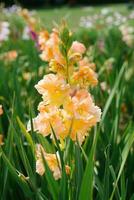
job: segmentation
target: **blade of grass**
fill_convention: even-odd
[[[92,145],[91,150],[89,154],[88,160],[85,171],[83,176],[80,192],[79,196],[79,200],[90,200],[88,199],[92,200],[93,198],[93,186],[94,182],[93,178],[94,170],[94,158],[96,146],[98,138],[98,132],[96,127],[95,129],[94,140]]]
[[[129,153],[131,147],[134,141],[134,132],[131,134],[130,134],[126,144],[122,152],[122,161],[119,172],[117,178],[116,183],[115,181],[114,187],[112,193],[110,197],[110,200],[112,200],[113,199],[116,188],[121,175],[126,161],[127,159],[127,157]]]
[[[23,123],[21,121],[19,117],[17,115],[17,121],[22,132],[25,136],[27,140],[28,144],[32,145],[31,146],[32,152],[34,156],[35,149],[34,144],[32,138],[28,132],[27,132],[25,127]]]
[[[75,144],[75,172],[76,186],[76,190],[75,199],[78,200],[80,189],[83,176],[83,163],[82,161],[80,148],[78,143],[78,141],[76,146]]]
[[[116,78],[114,86],[108,99],[105,105],[102,116],[101,120],[100,125],[101,126],[104,120],[110,106],[114,96],[116,92],[122,77],[125,69],[127,67],[127,63],[125,62],[122,67],[117,78]]]
[[[24,193],[27,197],[31,197],[32,195],[32,193],[27,182],[25,180],[18,176],[18,175],[15,168],[13,167],[9,160],[6,156],[2,150],[1,149],[2,153],[2,157],[10,172],[13,177],[19,185],[23,191]]]

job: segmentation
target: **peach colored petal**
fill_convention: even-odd
[[[85,53],[86,49],[84,45],[81,43],[77,41],[75,41],[72,43],[71,50],[74,52],[81,53],[81,54]]]
[[[1,104],[0,106],[0,115],[4,114],[3,113],[3,109]]]

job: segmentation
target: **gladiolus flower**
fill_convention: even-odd
[[[27,9],[21,9],[19,12],[20,16],[22,16],[25,20],[32,31],[36,30],[35,29],[36,23],[37,21],[36,20],[32,15]]]
[[[72,140],[76,141],[77,138],[77,136],[80,143],[81,144],[84,140],[86,135],[87,137],[88,133],[88,130],[98,122],[100,121],[101,111],[98,107],[94,105],[93,101],[90,94],[85,90],[78,90],[72,98],[70,98],[69,102],[68,100],[64,106],[65,111],[69,114],[67,115],[70,116],[70,120],[69,118],[65,120],[65,124],[66,124],[68,128],[68,133],[70,128],[70,126],[71,128],[71,131],[70,136],[72,139]],[[71,126],[71,122],[72,124],[72,128]]]
[[[93,69],[94,71],[96,67],[95,63],[90,63],[87,57],[85,57],[79,61],[79,66],[89,66],[89,68]]]
[[[12,50],[7,52],[3,54],[2,54],[0,58],[7,62],[11,62],[15,60],[17,58],[18,54],[16,50]]]
[[[16,50],[11,50],[13,51],[9,51],[7,55],[8,59],[8,60],[12,61],[16,59],[18,55],[18,54]]]
[[[74,81],[75,82],[79,84],[81,88],[82,87],[86,87],[92,85],[94,86],[97,85],[98,82],[96,73],[88,66],[80,66],[78,71],[74,73],[73,77]]]
[[[38,107],[38,108],[40,112],[37,116],[37,117],[33,119],[33,125],[34,131],[36,131],[45,136],[49,135],[50,134],[52,138],[53,136],[53,135],[51,127],[52,126],[54,130],[58,140],[60,138],[65,139],[63,138],[67,137],[68,132],[66,131],[65,127],[61,110],[56,107],[52,106],[48,106],[44,105],[44,102],[41,102]],[[29,131],[31,130],[30,121],[28,124],[27,130]]]
[[[44,30],[45,31],[41,31],[39,34],[38,41],[41,51],[42,50],[45,48],[45,44],[48,39],[49,39],[49,35],[48,31]]]
[[[46,162],[48,166],[52,172],[55,179],[56,180],[60,179],[62,175],[61,169],[61,165],[59,156],[58,154],[46,153],[42,146],[38,144],[36,150],[37,161],[36,162],[36,172],[41,175],[43,175],[45,172],[45,170],[42,155],[44,158],[44,159]],[[71,173],[70,172],[70,168],[67,164],[65,167],[65,169],[67,174]]]
[[[75,41],[72,43],[71,50],[74,52],[81,53],[81,54],[85,53],[86,49],[84,45],[81,43],[77,41]]]
[[[94,86],[98,83],[97,76],[95,72],[95,64],[88,61],[87,57],[82,57],[86,50],[85,46],[81,43],[76,41],[70,44],[70,48],[66,42],[66,36],[68,40],[70,36],[68,29],[64,29],[63,33],[59,33],[55,28],[50,35],[47,31],[43,31],[39,34],[39,42],[42,53],[41,55],[42,59],[49,62],[49,66],[51,71],[55,73],[55,74],[50,73],[50,74],[44,76],[44,78],[38,82],[38,84],[34,86],[42,96],[43,101],[39,104],[38,109],[39,113],[33,120],[33,126],[34,130],[43,135],[46,136],[50,135],[50,138],[53,139],[52,126],[58,140],[63,140],[68,136],[74,141],[78,140],[81,145],[85,138],[88,134],[90,128],[100,121],[101,111],[99,107],[95,106],[92,98],[88,90],[88,86]],[[28,124],[28,132],[31,128],[29,122]]]
[[[61,64],[63,63],[65,64],[64,60],[59,48],[60,39],[59,38],[59,34],[57,30],[58,29],[53,29],[53,32],[49,35],[45,30],[43,35],[43,32],[40,32],[39,37],[39,44],[42,51],[41,55],[40,56],[42,60],[50,62],[52,58],[53,59],[54,59]]]
[[[45,100],[47,104],[57,105],[58,106],[62,105],[66,97],[68,96],[69,92],[69,86],[62,77],[57,75],[51,74],[44,76],[44,78],[40,81],[38,83],[35,87],[39,93],[43,95],[43,99]]]

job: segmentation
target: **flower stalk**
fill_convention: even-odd
[[[38,83],[35,87],[42,96],[42,100],[38,107],[39,114],[33,120],[33,126],[34,130],[41,134],[45,137],[49,135],[54,143],[58,141],[63,141],[64,145],[64,148],[66,148],[66,139],[69,138],[75,143],[82,145],[89,133],[90,128],[96,125],[96,123],[100,121],[101,111],[99,107],[95,106],[93,99],[91,95],[88,91],[89,87],[94,87],[97,83],[97,76],[94,70],[95,68],[95,64],[89,62],[88,57],[86,57],[86,49],[84,45],[78,41],[74,41],[72,33],[68,29],[66,25],[61,27],[61,32],[57,29],[53,29],[50,34],[45,30],[39,34],[39,44],[41,52],[41,59],[48,62],[50,69],[50,73],[44,76]],[[43,153],[43,154],[50,168],[53,172],[56,179],[61,178],[61,170],[59,167],[54,154],[48,156],[47,152]],[[42,161],[41,156],[37,156],[37,172],[42,175],[45,171],[41,163]],[[31,128],[29,123],[28,130],[32,129]],[[64,168],[67,169],[68,167],[68,172],[70,171],[68,166]],[[37,155],[41,155],[39,152],[39,147]],[[59,161],[61,164],[61,155]]]

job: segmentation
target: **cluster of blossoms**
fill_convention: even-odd
[[[98,80],[95,71],[95,64],[89,62],[87,57],[85,55],[86,49],[83,44],[73,40],[72,34],[65,26],[60,33],[57,29],[53,29],[52,33],[49,34],[46,30],[42,31],[39,36],[39,45],[42,52],[40,56],[43,60],[48,62],[51,72],[43,77],[38,83],[35,87],[42,96],[42,100],[39,104],[38,109],[39,113],[33,120],[33,129],[44,136],[50,135],[50,138],[53,139],[53,129],[56,136],[59,141],[63,141],[69,136],[74,142],[78,140],[80,146],[89,134],[90,128],[100,121],[101,112],[100,108],[95,105],[93,99],[91,95],[88,91],[89,87],[97,85]],[[37,152],[37,172],[42,175],[44,171],[40,164],[41,159],[40,148],[38,148]],[[54,154],[48,154],[44,152],[44,156],[49,165],[50,160],[53,159],[52,165],[59,167]],[[60,173],[55,166],[54,168],[59,175],[60,178]],[[30,122],[28,125],[28,130],[30,130]],[[50,167],[55,175],[55,171]],[[53,176],[57,177],[56,175]]]

